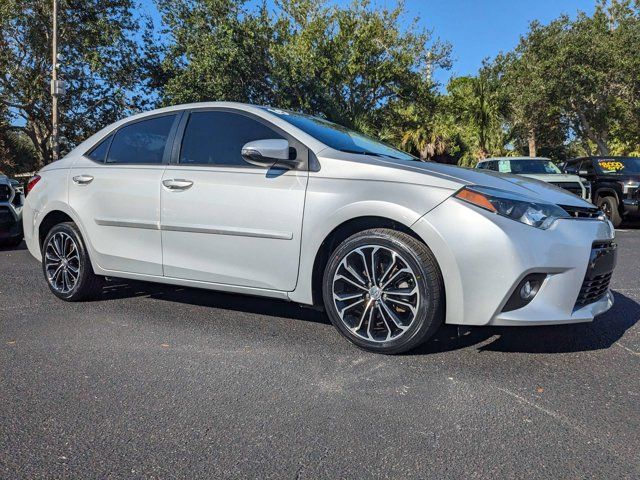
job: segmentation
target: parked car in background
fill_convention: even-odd
[[[541,325],[587,322],[610,308],[614,300],[608,286],[616,260],[615,230],[594,206],[572,194],[527,178],[494,175],[449,165],[426,162],[326,120],[288,111],[236,103],[214,102],[164,108],[125,119],[101,130],[60,160],[43,168],[29,184],[23,223],[30,253],[42,262],[43,276],[54,295],[66,301],[79,301],[100,292],[103,277],[110,276],[277,298],[322,306],[339,332],[359,347],[382,353],[402,353],[428,340],[443,323],[473,325]]]
[[[24,195],[17,181],[10,179],[3,175],[0,175],[0,246],[5,247],[10,247],[18,245],[23,240],[22,213],[24,202]]]
[[[23,186],[20,181],[13,179],[9,179],[9,181],[16,192],[18,192],[23,195],[24,195],[24,190]]]
[[[543,181],[564,189],[586,200],[591,200],[591,191],[589,183],[585,180],[574,174],[563,174],[559,167],[551,160],[547,158],[535,157],[495,157],[480,161],[475,168],[519,175]]]
[[[619,226],[625,217],[636,216],[640,215],[640,158],[636,157],[602,156],[594,156],[573,159],[563,164],[563,172],[570,174],[577,174],[591,181],[593,201],[607,216],[615,227]]]

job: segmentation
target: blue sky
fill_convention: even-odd
[[[547,23],[564,13],[574,17],[580,9],[592,14],[596,0],[410,0],[405,0],[409,19],[419,15],[421,25],[433,31],[434,36],[450,43],[453,48],[453,67],[449,72],[436,72],[436,79],[444,84],[453,75],[464,75],[476,73],[484,58],[494,56],[501,51],[507,51],[516,46],[520,35],[526,33],[530,21],[537,19],[543,23]],[[143,9],[157,19],[157,13],[153,5],[153,0],[141,0]],[[373,4],[392,6],[397,2],[390,0],[373,0]],[[350,0],[334,0],[338,3],[346,3]]]

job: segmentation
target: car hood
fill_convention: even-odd
[[[579,184],[582,180],[579,176],[571,174],[517,174],[524,177],[536,179],[545,182],[562,183],[566,182],[569,183],[573,183],[578,182]]]
[[[432,162],[408,161],[354,154],[328,149],[319,153],[321,168],[317,175],[338,178],[389,181],[424,185],[455,190],[470,185],[480,185],[499,189],[555,204],[582,207],[594,207],[590,203],[556,186],[532,178],[483,170],[479,170]]]

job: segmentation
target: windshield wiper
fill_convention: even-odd
[[[358,154],[363,155],[368,155],[376,157],[390,158],[393,159],[402,160],[402,158],[396,157],[391,155],[374,152],[362,151],[344,149],[339,150],[346,153]]]

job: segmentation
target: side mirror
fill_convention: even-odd
[[[299,163],[295,149],[290,147],[288,141],[283,139],[267,139],[263,140],[258,140],[246,143],[242,148],[241,153],[244,160],[249,163],[255,165],[268,168],[275,166],[279,166],[287,168],[295,168]]]

